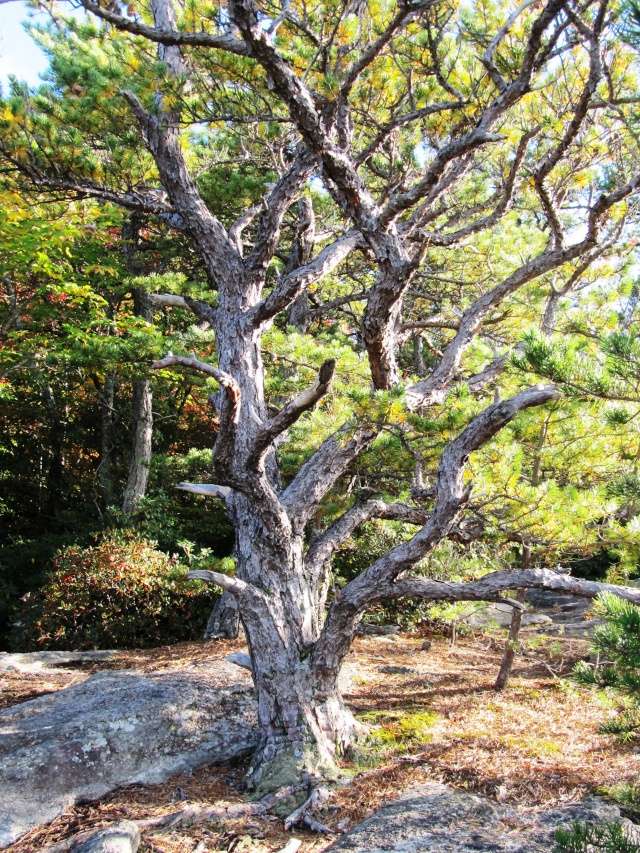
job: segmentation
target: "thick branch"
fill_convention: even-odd
[[[348,467],[367,446],[373,441],[379,430],[375,425],[364,424],[358,427],[352,432],[348,425],[343,427],[324,441],[311,457],[301,467],[292,481],[282,494],[281,501],[286,508],[292,521],[302,529],[322,499]]]
[[[194,570],[187,573],[188,579],[196,579],[215,584],[225,590],[231,592],[240,599],[245,598],[250,595],[260,595],[259,591],[251,585],[236,577],[227,575],[216,571],[208,570]]]
[[[265,323],[290,305],[305,288],[327,275],[333,270],[355,249],[363,244],[362,236],[357,231],[349,231],[319,252],[313,259],[284,276],[276,285],[272,291],[252,312],[251,321],[256,327]]]
[[[224,389],[229,405],[229,411],[228,420],[235,425],[238,419],[240,403],[240,389],[235,379],[229,374],[205,362],[200,361],[194,357],[178,356],[169,354],[163,358],[152,363],[152,369],[162,369],[174,366],[181,366],[204,373],[216,379]]]
[[[356,165],[360,165],[369,159],[395,129],[427,117],[438,112],[460,109],[467,105],[467,101],[461,100],[451,102],[435,103],[399,116],[389,121],[382,126],[372,141],[368,144],[366,148],[358,154],[355,160]]]
[[[317,383],[313,386],[301,392],[290,401],[276,415],[271,418],[263,430],[257,434],[254,453],[255,458],[261,457],[264,452],[279,435],[283,433],[300,418],[303,413],[313,408],[316,404],[328,391],[334,375],[336,362],[333,358],[324,362],[319,371]]]
[[[507,34],[520,15],[529,7],[533,4],[534,0],[524,0],[509,17],[505,23],[498,31],[489,44],[482,58],[483,63],[487,69],[494,83],[501,93],[506,89],[507,84],[494,62],[494,57],[496,49]]]
[[[192,311],[197,317],[208,324],[213,325],[215,318],[215,309],[207,302],[176,294],[168,293],[149,293],[148,297],[151,303],[156,306],[173,307],[177,307]]]
[[[541,46],[543,34],[564,5],[564,0],[550,0],[532,26],[527,43],[523,60],[516,78],[502,88],[499,96],[485,108],[475,127],[465,135],[454,139],[439,151],[427,169],[424,176],[407,190],[402,189],[391,197],[381,215],[381,222],[388,222],[429,194],[439,182],[447,164],[489,142],[500,140],[501,136],[489,133],[490,129],[501,115],[521,98],[528,91],[537,56]]]
[[[493,210],[485,216],[471,222],[455,231],[442,234],[435,232],[424,232],[418,236],[421,241],[427,241],[429,245],[446,247],[451,246],[479,231],[488,229],[494,226],[509,208],[512,200],[517,175],[526,151],[528,143],[536,134],[535,130],[523,135],[518,145],[515,156],[504,185]]]
[[[317,159],[309,154],[302,146],[295,160],[288,170],[275,184],[264,200],[258,220],[254,246],[246,262],[247,268],[252,271],[262,271],[272,257],[278,243],[282,222],[286,213],[301,191],[311,174]]]
[[[592,598],[603,592],[608,592],[640,605],[640,589],[590,581],[546,569],[531,569],[529,570],[503,571],[489,574],[473,582],[457,583],[429,580],[428,578],[409,576],[400,579],[382,589],[381,593],[384,598],[415,597],[435,601],[490,600],[508,590],[532,588],[550,589],[584,597]]]
[[[388,504],[381,500],[371,500],[355,505],[349,509],[311,543],[305,558],[305,565],[312,574],[318,573],[331,557],[338,547],[344,543],[360,525],[373,518],[402,521],[422,526],[428,520],[429,512],[421,508],[399,503]]]
[[[210,211],[203,200],[187,167],[182,146],[179,109],[163,109],[163,101],[158,97],[157,102],[160,109],[157,115],[147,111],[135,93],[124,90],[122,94],[129,104],[137,120],[146,144],[156,163],[161,181],[175,209],[179,214],[189,235],[194,241],[204,261],[208,275],[212,281],[225,283],[226,289],[241,288],[242,263],[239,251],[222,224]],[[185,67],[177,45],[169,46],[159,43],[158,56],[166,65],[168,74],[175,79],[184,74]],[[153,0],[152,9],[156,26],[163,31],[176,27],[173,7],[168,0]],[[221,296],[225,293],[225,288],[220,287]]]
[[[115,191],[94,182],[45,174],[32,165],[17,160],[11,156],[9,152],[0,145],[0,151],[6,159],[14,165],[16,170],[26,177],[35,190],[57,190],[76,199],[91,198],[116,205],[132,211],[157,215],[172,225],[172,218],[176,216],[174,208],[162,199],[163,192],[145,192],[133,190],[127,192]]]
[[[236,247],[239,253],[243,254],[243,245],[242,238],[244,230],[253,222],[263,208],[263,203],[259,203],[249,207],[229,226],[228,231],[229,237]]]
[[[343,100],[347,98],[352,88],[362,73],[380,54],[398,31],[418,14],[436,4],[438,0],[426,0],[426,2],[421,2],[412,9],[403,4],[397,13],[377,39],[370,44],[348,70],[340,90],[339,99]]]
[[[207,47],[223,50],[240,55],[250,55],[250,50],[245,42],[232,36],[225,34],[216,35],[203,32],[184,32],[172,28],[154,27],[146,25],[138,20],[132,20],[116,13],[111,8],[100,5],[89,0],[79,0],[85,9],[120,30],[143,37],[153,42],[168,46],[184,46]]]
[[[338,193],[342,205],[356,220],[359,226],[369,230],[374,226],[377,209],[374,201],[357,172],[349,156],[332,142],[325,118],[318,110],[312,94],[296,74],[293,68],[282,57],[272,45],[268,33],[260,26],[258,9],[253,0],[231,0],[229,7],[233,19],[245,40],[251,46],[251,53],[269,75],[274,89],[288,107],[291,116],[308,147],[322,162],[325,172]]]

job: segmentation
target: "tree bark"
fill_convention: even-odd
[[[334,775],[336,753],[350,742],[356,723],[344,705],[336,684],[333,690],[321,695],[311,662],[311,653],[320,634],[322,619],[305,569],[302,537],[294,533],[286,523],[282,525],[256,519],[255,508],[241,495],[234,500],[236,529],[237,576],[252,584],[258,593],[239,597],[240,612],[251,655],[258,706],[261,740],[249,772],[249,783],[261,793],[303,777],[311,780]]]
[[[237,601],[232,593],[225,591],[217,600],[213,607],[206,626],[203,637],[205,641],[216,639],[235,639],[238,637],[240,628],[240,619]]]
[[[122,510],[125,515],[132,515],[146,493],[152,452],[153,424],[153,393],[150,378],[144,377],[134,381],[132,397],[132,440],[127,479],[123,495]],[[139,217],[132,215],[123,227],[123,251],[127,268],[131,275],[139,274],[141,270],[136,251],[141,223]],[[132,288],[135,315],[149,322],[153,320],[153,307],[150,299],[144,290],[137,288]]]
[[[508,637],[503,654],[503,656],[494,687],[497,691],[502,690],[506,687],[510,677],[519,641],[519,634],[522,622],[522,609],[514,607],[512,611]],[[526,594],[526,588],[517,592],[515,600],[520,603],[524,602]]]
[[[122,510],[127,515],[131,515],[135,510],[146,493],[152,450],[153,420],[153,396],[150,379],[142,379],[134,381],[133,392],[132,419],[133,423],[133,439],[127,480],[123,496]]]

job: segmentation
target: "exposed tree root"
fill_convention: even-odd
[[[129,821],[141,833],[172,829],[178,826],[187,826],[212,821],[235,820],[247,817],[265,815],[279,803],[295,794],[300,792],[301,786],[292,786],[285,787],[254,802],[219,803],[214,806],[207,806],[185,803],[174,811],[167,814]],[[104,832],[107,827],[102,827],[97,829],[76,834],[47,848],[43,853],[67,853],[76,849],[90,840],[91,836]],[[303,805],[310,803],[309,808],[323,800],[316,798],[311,805],[314,794]],[[302,816],[291,824],[298,823]]]
[[[328,828],[314,819],[310,813],[320,805],[328,800],[331,794],[330,790],[324,786],[319,786],[314,788],[307,800],[304,802],[287,817],[284,822],[284,829],[287,831],[294,826],[300,823],[304,823],[312,830],[318,832],[329,832]]]

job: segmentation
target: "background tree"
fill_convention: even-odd
[[[581,662],[576,666],[575,675],[582,683],[604,687],[610,687],[627,695],[631,700],[631,707],[624,709],[622,714],[604,726],[602,730],[621,735],[626,741],[637,737],[640,720],[637,704],[640,691],[640,609],[634,605],[615,596],[603,594],[596,602],[597,613],[603,618],[603,625],[598,628],[594,636],[593,649],[597,656],[597,665]]]

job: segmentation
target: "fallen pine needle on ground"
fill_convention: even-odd
[[[349,661],[353,676],[347,702],[371,728],[371,737],[342,765],[351,782],[337,788],[317,812],[318,820],[332,831],[330,835],[316,835],[299,826],[285,833],[281,819],[270,815],[166,829],[144,834],[140,852],[180,853],[275,853],[284,849],[312,853],[325,849],[336,837],[406,789],[429,780],[443,781],[505,802],[533,807],[575,800],[600,788],[640,779],[640,755],[598,730],[612,712],[595,694],[566,680],[574,660],[587,652],[587,643],[571,640],[540,641],[533,658],[517,657],[509,688],[498,693],[493,688],[502,649],[487,636],[461,639],[454,645],[446,638],[434,638],[429,650],[421,650],[421,636],[365,637],[356,641]],[[203,806],[244,801],[242,790],[243,767],[210,767],[151,786],[135,785],[116,791],[97,802],[73,807],[46,827],[34,830],[8,849],[14,853],[32,853],[78,832],[126,818],[138,820],[172,813],[179,799]],[[107,663],[108,668],[175,669],[205,665],[243,647],[240,643],[187,643],[164,648],[121,653]],[[61,688],[105,667],[104,662],[79,670],[40,677],[41,693]],[[33,677],[10,675],[13,701],[32,697],[37,688]]]

